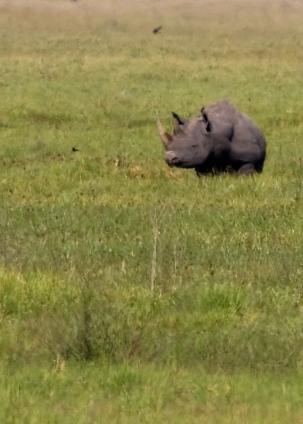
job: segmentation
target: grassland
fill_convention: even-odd
[[[303,333],[303,254],[302,247],[303,129],[302,108],[303,84],[303,7],[299,1],[164,1],[21,1],[0,2],[0,197],[0,423],[303,423]],[[189,116],[197,112],[203,104],[227,97],[258,122],[268,138],[268,156],[263,174],[249,179],[230,176],[197,178],[194,172],[168,169],[162,159],[161,145],[155,130],[155,119],[158,114],[169,128],[171,110]],[[164,31],[156,36],[150,31],[161,23]]]

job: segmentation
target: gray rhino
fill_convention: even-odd
[[[251,119],[236,108],[228,100],[223,100],[201,109],[200,115],[189,120],[183,118],[173,112],[175,127],[172,135],[165,131],[160,121],[158,119],[158,130],[165,149],[165,160],[169,166],[174,166],[182,168],[194,168],[198,176],[206,174],[214,174],[224,172],[235,172],[246,175],[256,172],[262,172],[266,153],[266,141],[261,131]]]

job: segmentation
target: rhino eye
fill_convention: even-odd
[[[192,144],[191,147],[196,148],[194,147],[198,147],[198,144]]]

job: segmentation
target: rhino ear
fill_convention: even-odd
[[[177,113],[173,112],[172,111],[172,115],[174,119],[175,119],[179,126],[180,125],[184,125],[185,121],[184,119],[180,118],[180,117]]]
[[[202,118],[205,125],[205,128],[207,132],[211,132],[212,128],[211,122],[209,121],[207,113],[206,114],[205,109],[206,108],[202,107],[201,112]]]
[[[172,111],[172,115],[174,119],[174,134],[176,134],[183,131],[184,130],[186,125],[188,121],[184,118],[179,116],[177,113],[173,112]]]

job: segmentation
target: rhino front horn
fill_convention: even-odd
[[[172,139],[172,136],[166,132],[162,124],[158,118],[157,121],[157,125],[160,137],[162,141],[165,148],[167,148],[167,147],[169,143]]]

